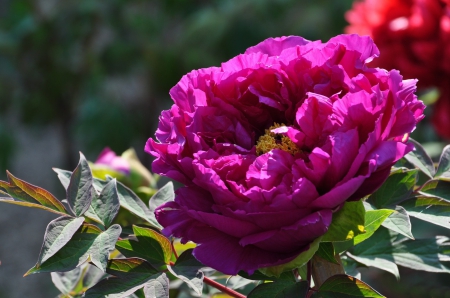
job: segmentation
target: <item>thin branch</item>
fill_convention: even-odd
[[[204,278],[204,282],[209,285],[232,297],[239,298],[246,298],[246,296],[233,290],[233,289],[227,287],[205,276]]]

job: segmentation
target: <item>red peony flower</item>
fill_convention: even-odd
[[[399,69],[405,78],[419,78],[418,88],[439,87],[441,94],[439,101],[434,110],[433,121],[439,134],[450,139],[450,128],[441,126],[449,122],[450,114],[450,93],[447,89],[450,81],[450,1],[438,0],[368,0],[355,2],[352,9],[346,14],[346,18],[350,24],[345,31],[349,33],[372,36],[381,53],[380,57],[370,65],[390,69]]]

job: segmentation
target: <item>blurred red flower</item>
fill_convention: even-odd
[[[350,25],[344,30],[348,33],[353,33],[372,36],[381,53],[380,58],[370,64],[372,66],[377,66],[387,69],[396,69],[400,70],[405,79],[412,78],[419,78],[418,88],[438,87],[440,91],[440,97],[435,107],[432,121],[438,133],[444,137],[450,139],[450,130],[448,125],[450,120],[450,0],[367,0],[354,2],[352,9],[346,13],[346,18]]]

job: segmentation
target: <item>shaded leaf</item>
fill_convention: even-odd
[[[88,259],[100,269],[104,271],[108,260],[109,254],[114,248],[115,243],[120,235],[121,229],[120,225],[113,225],[107,230],[103,232],[97,227],[93,225],[84,223],[66,244],[52,256],[44,262],[37,264],[24,275],[28,275],[43,272],[65,271],[69,271],[77,267],[87,261]]]
[[[421,196],[405,201],[401,205],[407,212],[411,216],[431,223],[437,225],[450,229],[450,202],[439,198]]]
[[[312,242],[307,250],[301,253],[293,260],[287,263],[279,265],[269,267],[259,268],[258,270],[265,275],[279,277],[283,272],[291,270],[297,268],[301,267],[307,263],[314,255],[318,249],[320,242],[322,238],[320,237]]]
[[[282,280],[269,283],[264,283],[260,285],[255,288],[248,294],[247,298],[265,298],[269,297],[278,298],[286,298],[305,297],[309,290],[309,286],[306,281],[300,282],[292,282]]]
[[[439,177],[450,178],[450,145],[446,145],[448,146],[445,146],[440,157],[439,163],[434,177]]]
[[[70,182],[67,188],[67,200],[69,207],[75,216],[80,216],[84,214],[88,209],[95,193],[93,187],[93,177],[87,161],[82,153],[80,151],[80,160],[76,168],[73,172],[70,178]]]
[[[120,206],[116,184],[116,180],[114,179],[106,184],[102,190],[99,196],[92,201],[91,205],[92,209],[98,217],[102,222],[105,227],[107,227],[111,224],[118,212],[120,208]]]
[[[268,276],[264,274],[258,270],[257,270],[251,275],[244,271],[239,271],[238,275],[250,280],[254,280],[258,281],[263,280],[270,280],[272,281],[284,279],[289,281],[294,282],[296,281],[295,274],[294,276],[293,271],[287,271],[282,273],[279,277],[269,276]]]
[[[347,252],[347,255],[352,259],[360,263],[370,267],[371,266],[388,272],[393,274],[399,281],[400,277],[398,266],[392,261],[374,256],[357,256],[350,254],[352,253]]]
[[[382,226],[405,236],[409,238],[414,240],[414,238],[411,231],[411,225],[409,217],[405,209],[401,206],[396,206],[395,208],[395,212],[394,212],[387,218],[385,220],[382,224]]]
[[[326,298],[368,297],[379,298],[385,297],[379,293],[365,283],[359,280],[354,277],[346,275],[334,275],[328,279],[322,284],[318,290],[312,297],[317,298],[321,297]]]
[[[73,172],[65,170],[56,168],[52,168],[53,171],[57,173],[58,178],[65,189],[67,190],[68,187],[70,183],[70,178]]]
[[[335,264],[339,264],[338,263],[335,258],[335,253],[333,245],[331,242],[321,242],[319,245],[319,247],[316,253],[316,255],[322,258],[323,259]]]
[[[149,201],[149,205],[150,211],[154,212],[156,208],[163,204],[174,200],[175,196],[173,184],[172,182],[169,182],[161,188],[153,195]]]
[[[76,218],[64,216],[53,220],[47,226],[46,231],[44,236],[44,240],[38,259],[37,266],[44,262],[52,256],[67,244],[83,223],[84,217]]]
[[[158,277],[147,282],[144,286],[144,293],[146,298],[168,298],[169,296],[169,280],[165,273],[161,273]]]
[[[69,294],[77,285],[82,275],[82,269],[80,268],[74,268],[76,269],[66,272],[52,272],[51,275],[52,282],[59,291],[64,294]]]
[[[352,239],[356,236],[365,232],[364,226],[365,220],[365,211],[364,206],[362,201],[358,201],[354,202],[346,202],[341,209],[333,214],[333,219],[331,224],[326,234],[323,236],[322,241],[325,242],[344,241]]]
[[[174,275],[189,285],[198,295],[202,295],[203,285],[203,280],[204,274],[200,269],[205,266],[198,261],[192,254],[192,249],[187,250],[180,255],[176,262],[173,266],[167,266],[168,270]]]
[[[450,201],[450,181],[442,180],[430,180],[423,185],[419,191],[419,193],[424,194],[428,196],[434,196],[445,199],[449,201]]]
[[[432,160],[426,152],[424,148],[423,148],[421,144],[411,138],[410,138],[408,142],[409,143],[413,143],[415,148],[413,151],[408,153],[404,158],[409,162],[420,169],[421,171],[431,178],[433,178],[435,171],[434,164]]]
[[[388,178],[377,191],[376,191],[369,197],[369,201],[378,208],[381,208],[394,205],[408,198],[411,194],[415,185],[417,179],[418,171],[416,170],[408,170],[403,168],[399,168],[392,172]]]
[[[117,241],[116,247],[125,257],[138,257],[144,259],[157,268],[170,263],[172,252],[171,243],[166,237],[150,229],[133,226],[133,231],[138,241],[127,239]]]

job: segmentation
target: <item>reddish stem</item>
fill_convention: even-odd
[[[204,278],[204,282],[209,285],[232,297],[239,298],[246,298],[246,296],[231,289],[205,276]]]

